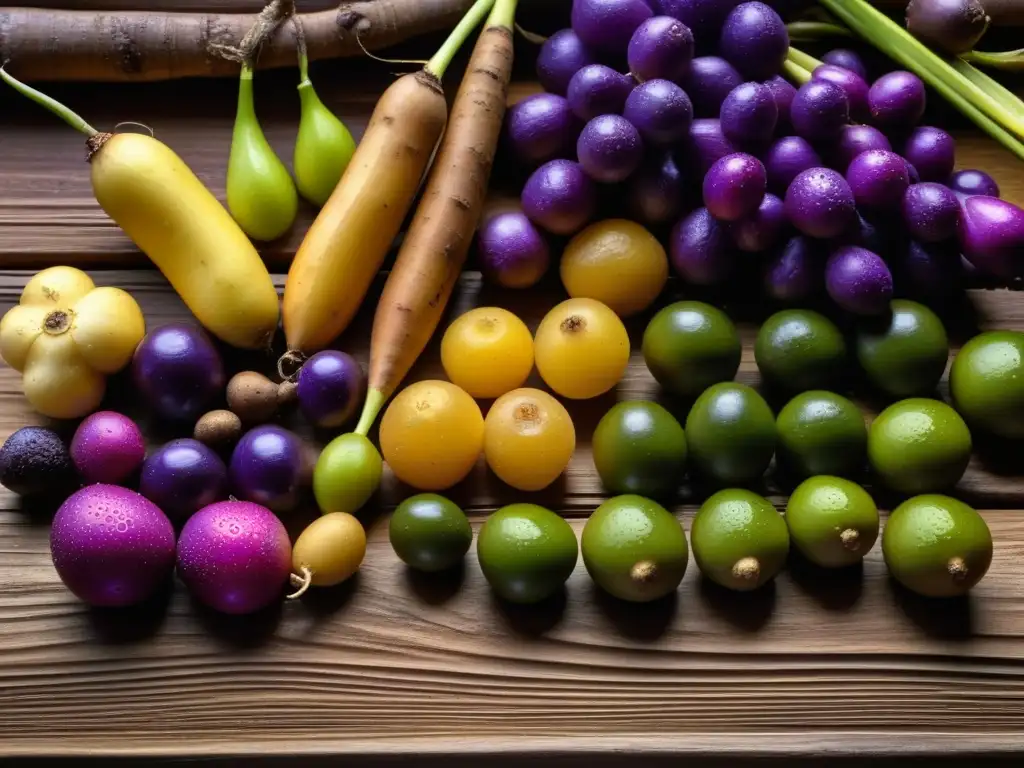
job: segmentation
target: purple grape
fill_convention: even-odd
[[[868,98],[871,115],[875,123],[881,127],[904,131],[917,124],[924,112],[926,104],[926,96],[924,84],[916,75],[906,71],[894,71],[880,77],[870,86]]]
[[[743,2],[730,12],[723,23],[719,47],[724,58],[750,79],[764,80],[779,73],[789,49],[789,38],[785,24],[779,14],[763,2]]]
[[[968,169],[954,172],[948,181],[948,185],[953,191],[966,195],[982,195],[994,197],[1000,197],[1000,188],[993,178],[985,172],[977,169]]]
[[[779,74],[763,82],[771,91],[777,106],[778,113],[777,128],[782,129],[787,129],[791,127],[791,106],[796,93],[796,88]]]
[[[921,177],[914,165],[904,159],[909,178],[911,184],[921,183]]]
[[[783,201],[774,194],[766,193],[757,209],[751,214],[728,225],[728,231],[737,248],[742,251],[756,253],[770,249],[777,243],[785,230],[787,223]]]
[[[547,93],[541,93],[528,96],[509,108],[506,123],[506,133],[510,147],[518,159],[531,165],[538,165],[549,160],[571,156],[573,145],[579,133],[580,126],[571,111],[567,100],[561,96]]]
[[[878,254],[856,246],[842,246],[833,253],[826,264],[826,289],[831,298],[842,308],[854,314],[867,315],[881,314],[888,310],[893,294],[893,284],[891,272],[885,262]]]
[[[743,82],[743,78],[735,68],[723,58],[711,56],[693,58],[689,71],[681,84],[693,103],[695,117],[701,118],[718,118],[722,103],[730,91]]]
[[[300,409],[308,422],[319,428],[337,428],[343,426],[355,416],[364,398],[366,382],[361,366],[352,356],[338,350],[321,350],[306,360],[299,372],[297,384],[297,397]]]
[[[595,57],[586,47],[572,29],[567,28],[556,32],[544,42],[538,54],[536,65],[536,70],[539,81],[546,91],[562,96],[566,95],[570,79],[580,69],[596,61]]]
[[[833,49],[823,55],[821,59],[824,63],[845,68],[855,73],[867,82],[868,76],[867,69],[860,55],[854,51],[847,49]]]
[[[480,266],[485,277],[492,282],[508,288],[527,288],[537,283],[547,271],[550,260],[550,250],[545,238],[523,212],[515,210],[498,213],[484,220],[480,227],[477,239],[477,247]]]
[[[674,269],[686,282],[698,285],[711,285],[720,283],[729,277],[735,268],[736,254],[724,230],[706,208],[699,208],[690,213],[674,227],[670,237],[670,257]]]
[[[723,221],[735,221],[751,214],[756,211],[764,196],[767,188],[767,180],[764,166],[757,158],[745,153],[734,153],[717,160],[703,179],[703,198],[705,205],[714,217]]]
[[[816,242],[808,238],[798,235],[789,239],[782,249],[766,262],[764,274],[764,290],[768,296],[778,301],[793,302],[808,298],[819,289],[822,279],[823,257]]]
[[[689,70],[694,54],[694,39],[690,29],[680,21],[670,16],[655,16],[643,22],[633,34],[628,44],[627,59],[630,71],[639,82],[655,79],[664,79],[679,82]]]
[[[812,79],[830,82],[840,87],[847,96],[850,117],[855,120],[862,121],[868,119],[870,112],[868,105],[868,84],[857,74],[845,68],[826,64],[816,68],[812,74]]]
[[[867,125],[847,125],[842,128],[838,139],[833,148],[832,155],[833,163],[839,171],[845,172],[855,157],[868,150],[892,150],[891,144],[884,134],[874,127]]]
[[[923,181],[943,183],[951,176],[955,162],[955,143],[953,138],[948,132],[933,126],[919,126],[912,131],[904,143],[901,153],[907,161],[913,165]]]
[[[847,170],[846,177],[858,206],[875,211],[893,211],[898,209],[910,184],[909,176],[904,159],[895,153],[887,150],[868,150],[855,157]]]
[[[572,4],[571,17],[571,26],[586,46],[595,51],[611,54],[624,54],[633,33],[643,22],[653,16],[653,12],[648,4],[642,0],[574,0]]]
[[[787,136],[776,140],[766,152],[763,159],[766,170],[769,189],[779,195],[784,195],[793,179],[802,171],[822,165],[821,158],[810,143],[798,136]]]
[[[944,185],[931,182],[910,185],[902,199],[902,210],[904,223],[912,238],[923,242],[930,243],[943,241],[955,236],[959,225],[960,213],[960,206],[955,193]]]
[[[593,182],[578,163],[567,160],[553,160],[541,166],[526,181],[521,195],[522,209],[529,219],[551,233],[559,235],[571,235],[583,227],[594,215],[597,199],[597,191]]]
[[[719,119],[695,119],[690,128],[686,149],[687,162],[694,175],[703,178],[714,163],[721,158],[738,150],[722,133],[721,125]]]
[[[912,240],[908,245],[903,264],[903,272],[910,286],[910,293],[928,303],[941,302],[958,292],[963,287],[964,277],[964,268],[958,245],[954,242],[932,243],[920,243]]]
[[[567,100],[572,111],[581,121],[587,121],[604,114],[621,114],[626,101],[635,84],[630,77],[602,64],[592,64],[583,67],[573,75],[568,85]]]
[[[837,237],[847,231],[856,222],[857,210],[852,190],[842,175],[831,169],[819,167],[806,170],[797,175],[787,189],[784,201],[786,213],[791,223],[806,236],[824,239]]]
[[[656,13],[673,17],[681,21],[691,30],[697,45],[707,48],[713,48],[717,42],[724,21],[729,12],[738,4],[738,0],[652,0],[651,4]]]
[[[672,154],[667,152],[662,156],[648,159],[628,181],[628,201],[633,217],[649,225],[664,224],[677,218],[683,207],[683,177]]]
[[[597,181],[607,183],[617,183],[625,180],[638,168],[643,158],[643,144],[637,128],[626,118],[618,115],[602,115],[588,122],[581,133],[577,145],[577,154],[580,164],[589,176]]]
[[[727,95],[721,107],[720,118],[723,134],[732,142],[740,146],[763,146],[769,142],[774,132],[778,118],[778,108],[771,90],[768,86],[753,82],[747,82],[738,86]]]
[[[844,126],[849,123],[849,104],[845,91],[833,83],[826,81],[813,79],[799,88],[792,103],[790,116],[795,132],[810,141],[831,141],[837,139]]]
[[[623,110],[623,117],[636,128],[646,145],[656,147],[667,147],[680,143],[688,134],[693,118],[693,107],[687,95],[682,88],[669,80],[656,79],[645,82],[635,87],[629,95]]]
[[[836,238],[835,242],[839,245],[855,245],[880,254],[889,252],[892,245],[892,240],[887,240],[887,233],[867,219],[858,214],[854,222],[848,230]]]

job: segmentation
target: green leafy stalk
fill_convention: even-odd
[[[792,82],[798,86],[810,81],[812,76],[810,72],[797,64],[792,59],[788,58],[783,63],[783,72]]]
[[[790,46],[786,59],[791,61],[798,66],[810,73],[824,64],[821,61],[800,50]]]
[[[99,132],[76,113],[51,97],[16,79],[5,70],[5,65],[0,65],[0,78],[17,91],[59,117],[72,127],[89,137],[96,136]]]
[[[446,40],[424,67],[425,70],[440,80],[456,54],[473,30],[480,25],[495,4],[495,0],[477,0],[466,13]]]
[[[962,59],[970,63],[995,69],[1014,72],[1024,71],[1024,48],[1009,51],[999,52],[969,51],[961,55]]]
[[[815,41],[827,37],[853,37],[853,33],[848,29],[842,26],[825,22],[803,21],[798,21],[787,24],[787,30],[791,40],[802,41]]]
[[[486,21],[486,27],[499,26],[509,29],[513,29],[517,4],[518,0],[496,0],[492,10]]]
[[[951,64],[953,68],[976,86],[985,92],[989,97],[1003,105],[1008,111],[1020,113],[1024,105],[1016,95],[992,77],[960,58],[954,58]]]

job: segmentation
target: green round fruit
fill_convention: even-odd
[[[810,310],[791,309],[778,312],[767,319],[761,327],[756,338],[754,351],[756,364],[766,381],[779,388],[796,392],[812,389],[826,388],[840,376],[846,364],[846,346],[843,336],[834,323],[820,313]]]
[[[564,519],[548,509],[532,504],[521,503],[506,506],[493,513],[480,529],[477,542],[477,554],[483,574],[494,591],[503,599],[517,603],[536,603],[554,594],[566,581],[574,569],[578,558],[578,545],[574,531]]]
[[[923,305],[913,301],[898,299],[892,301],[890,320],[885,328],[876,330],[862,329],[857,334],[856,346],[858,361],[872,385],[888,395],[899,398],[930,394],[934,391],[945,369],[949,353],[948,337],[941,321],[935,313]]]
[[[733,590],[746,591],[756,589],[774,578],[784,566],[789,550],[789,534],[785,521],[769,501],[753,492],[741,489],[726,489],[718,492],[707,499],[695,516],[691,529],[691,543],[695,560],[702,574],[719,585]]]
[[[397,506],[390,520],[389,533],[391,545],[400,559],[412,568],[427,572],[435,572],[450,568],[462,561],[472,542],[472,529],[464,512],[448,498],[432,493],[424,493],[410,497]]]
[[[953,487],[963,475],[969,462],[972,444],[970,432],[963,420],[955,410],[941,401],[923,398],[912,398],[894,403],[879,414],[869,429],[868,446],[868,457],[874,471],[888,488],[907,495],[939,491]]]
[[[355,433],[347,433],[338,436],[325,446],[315,465],[312,483],[315,498],[323,514],[338,511],[354,513],[363,506],[379,487],[383,468],[382,458],[373,443],[363,435]]]
[[[741,356],[741,342],[735,326],[726,314],[713,306],[698,301],[680,301],[667,306],[658,312],[650,321],[643,336],[642,351],[647,366],[653,376],[665,390],[682,397],[694,397],[713,384],[733,379],[739,367]]]
[[[1024,438],[1024,333],[1013,331],[994,331],[980,334],[968,341],[957,354],[950,370],[950,389],[955,406],[969,423],[997,436],[1012,439]]]
[[[779,458],[788,470],[800,478],[818,475],[852,475],[861,471],[865,464],[868,432],[862,413],[853,402],[837,394],[820,390],[813,390],[796,395],[779,413],[777,420]]]
[[[815,476],[806,480],[794,490],[787,504],[785,519],[793,543],[809,561],[826,568],[842,568],[857,563],[870,551],[879,534],[879,514],[872,497],[859,485],[843,478],[831,476]]]
[[[682,580],[688,563],[688,549],[684,531],[676,518],[662,506],[651,500],[635,495],[622,495],[607,500],[594,511],[586,523],[581,536],[581,550],[584,563],[592,579],[603,589],[615,597],[632,602],[646,602],[660,598],[674,591]]]
[[[671,413],[659,404],[648,401],[630,401],[616,404],[599,421],[592,438],[592,449],[595,466],[605,488],[614,493],[632,493],[658,498],[668,497],[678,489],[684,470],[687,454],[687,444],[683,428]]]
[[[770,463],[775,450],[776,428],[773,414],[764,399],[751,387],[733,382],[723,382],[708,388],[696,401],[687,417],[685,429],[690,457],[703,473],[710,478],[724,484],[740,485],[754,482],[761,478]]]
[[[989,568],[993,557],[993,543],[989,528],[979,513],[959,500],[947,496],[932,494],[908,499],[890,514],[882,535],[883,556],[891,575],[908,589],[927,597],[952,597],[965,594],[982,579]]]

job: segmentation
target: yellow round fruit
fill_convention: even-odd
[[[668,277],[669,267],[665,249],[651,233],[638,223],[622,219],[610,219],[592,224],[581,231],[570,241],[563,254],[560,266],[561,279],[569,295],[575,298],[591,298],[603,302],[619,315],[623,317],[635,314],[649,307],[663,290]]]
[[[593,299],[581,298],[564,301],[551,310],[544,318],[537,329],[534,342],[534,356],[539,373],[547,385],[558,394],[571,399],[585,399],[595,397],[612,389],[620,380],[628,364],[630,353],[630,341],[622,320],[606,305]]]
[[[533,367],[533,339],[525,323],[509,311],[495,307],[480,307],[465,313],[452,322],[447,329],[441,342],[441,361],[448,378],[471,395],[478,398],[495,398],[520,386],[526,381]]]
[[[444,490],[458,483],[471,471],[483,448],[484,423],[480,408],[469,394],[449,381],[426,380],[412,384],[400,392],[389,405],[380,423],[380,446],[383,457],[398,478],[412,487],[422,490]]]
[[[501,480],[518,490],[535,491],[550,485],[567,467],[575,448],[575,431],[570,415],[562,404],[548,393],[532,388],[523,388],[511,391],[498,398],[490,409],[485,420],[484,454],[488,465]]]

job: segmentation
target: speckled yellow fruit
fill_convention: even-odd
[[[384,459],[401,481],[421,490],[442,490],[451,487],[468,475],[483,450],[484,421],[479,407],[469,394],[450,382],[429,380],[415,383],[402,390],[389,405],[380,424],[380,446]]]
[[[296,541],[292,553],[293,583],[298,587],[308,578],[310,586],[319,587],[334,586],[350,578],[359,568],[365,556],[366,548],[366,536],[363,526],[353,515],[343,512],[333,512],[317,518],[305,528]]]
[[[596,300],[583,298],[564,301],[552,309],[544,318],[537,329],[534,342],[534,355],[538,371],[547,385],[558,394],[571,399],[585,399],[598,396],[612,389],[621,379],[627,367],[630,353],[630,341],[622,321],[608,306]]]
[[[442,364],[449,379],[475,397],[488,399],[497,397],[523,385],[533,368],[533,339],[525,323],[508,310],[496,307],[480,307],[463,314],[450,324],[443,337],[441,347]]]
[[[488,412],[485,423],[484,454],[489,466],[499,478],[512,487],[525,491],[536,491],[550,485],[567,467],[575,448],[575,430],[570,415],[563,405],[548,393],[533,388],[524,388],[511,391],[496,400]]]
[[[575,298],[591,298],[603,302],[620,316],[628,316],[642,311],[652,304],[664,288],[668,275],[668,262],[665,250],[655,237],[640,224],[622,219],[610,219],[592,224],[579,233],[570,241],[563,254],[560,267],[561,279],[569,295]]]

